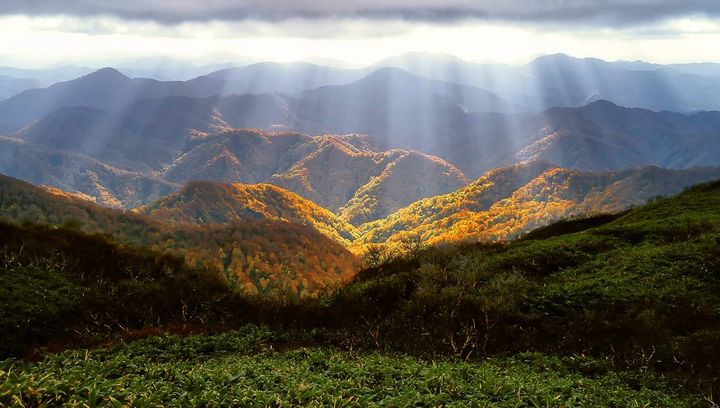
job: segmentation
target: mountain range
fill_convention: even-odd
[[[676,95],[653,94],[633,88],[641,85],[661,93],[664,87],[699,97],[718,88],[712,65],[676,67],[572,58],[564,55],[543,56],[522,67],[483,66],[448,57],[413,54],[378,63],[375,67],[351,70],[301,63],[287,64],[265,63],[226,69],[185,81],[165,81],[131,78],[109,67],[47,88],[27,90],[0,103],[0,131],[8,136],[92,157],[112,166],[131,171],[160,173],[187,150],[189,141],[199,133],[214,134],[226,128],[255,128],[270,131],[296,131],[313,135],[359,133],[368,134],[376,150],[402,149],[415,150],[438,157],[458,167],[468,178],[475,178],[492,168],[535,159],[551,161],[561,166],[589,170],[608,170],[647,165],[676,168],[716,164],[718,112],[692,112],[701,109],[717,109],[712,101],[690,108],[695,103]],[[508,97],[508,92],[471,79],[496,77],[499,69],[510,83],[527,91],[542,88],[544,103],[531,102],[535,97]],[[683,106],[665,106],[684,113],[657,112],[657,102],[667,99]],[[645,97],[647,101],[633,102],[616,93],[620,90],[633,97]],[[649,141],[656,132],[661,142]],[[619,105],[643,107],[635,110]],[[582,74],[598,80],[585,80]],[[569,83],[558,84],[559,78]]]
[[[346,218],[354,223],[381,218],[393,211],[421,198],[453,191],[469,182],[463,173],[443,160],[414,151],[398,149],[379,151],[373,149],[367,137],[358,135],[313,137],[297,133],[267,133],[262,131],[225,129],[216,133],[188,132],[174,139],[169,127],[155,134],[156,140],[148,144],[130,132],[118,140],[112,139],[102,146],[86,144],[82,141],[105,135],[94,131],[104,128],[98,122],[81,128],[74,134],[81,137],[66,137],[39,122],[22,132],[20,138],[0,137],[1,153],[0,172],[21,178],[38,185],[48,185],[89,195],[98,203],[118,208],[134,208],[175,190],[188,181],[199,179],[227,182],[254,183],[269,182],[297,193],[333,211],[340,210]],[[67,108],[77,112],[79,118],[94,121],[85,108]]]
[[[119,70],[128,76],[163,81],[174,80],[203,84],[220,94],[233,94],[277,92],[297,96],[304,91],[324,86],[348,84],[382,68],[399,68],[424,78],[484,89],[499,95],[508,102],[537,111],[556,106],[570,107],[583,105],[598,99],[606,99],[623,106],[640,107],[658,111],[665,110],[685,112],[718,109],[720,102],[713,91],[720,80],[720,63],[657,64],[640,61],[605,61],[595,58],[576,58],[563,54],[541,56],[523,65],[491,64],[470,62],[451,55],[411,52],[384,59],[364,68],[350,69],[299,62],[281,64],[272,62],[263,62],[239,66],[231,63],[197,66],[184,61],[159,58],[120,63]],[[65,66],[49,69],[22,69],[0,66],[0,76],[13,80],[30,81],[37,87],[47,86],[59,81],[66,81],[93,72],[93,68]],[[34,86],[29,84],[15,89],[19,92]],[[8,91],[0,100],[13,95]]]
[[[74,153],[14,138],[0,136],[0,174],[10,175],[37,185],[42,185],[80,194],[92,201],[105,206],[117,208],[133,208],[152,201],[180,188],[180,185],[165,181],[153,175],[122,169],[82,154]]]
[[[26,78],[18,78],[10,76],[0,75],[0,100],[3,100],[26,90],[41,87],[40,83],[34,80]]]
[[[292,284],[294,294],[313,294],[352,276],[357,253],[370,244],[400,245],[408,237],[430,244],[514,239],[533,229],[560,219],[621,211],[659,196],[675,194],[690,185],[720,178],[720,117],[711,90],[717,89],[714,65],[666,67],[635,62],[609,62],[558,55],[541,57],[522,67],[473,64],[450,57],[409,54],[362,69],[342,69],[303,63],[264,63],[227,68],[182,82],[130,77],[110,67],[44,88],[28,89],[0,103],[0,173],[43,187],[36,190],[8,177],[0,194],[5,219],[59,224],[78,221],[88,233],[108,233],[131,245],[146,245],[175,255],[184,254],[189,265],[208,265],[222,272],[225,279],[250,291],[282,290]]]
[[[714,91],[720,83],[720,64],[708,63],[680,64],[652,64],[640,61],[621,61],[609,62],[594,58],[576,58],[563,54],[557,54],[541,56],[524,65],[516,66],[501,64],[481,64],[469,62],[450,55],[419,53],[407,53],[378,62],[376,66],[401,68],[420,76],[483,88],[495,93],[508,101],[538,111],[553,107],[573,107],[583,105],[598,99],[606,99],[623,106],[644,108],[657,111],[663,110],[685,112],[720,109],[720,99]]]
[[[408,139],[403,148],[390,148],[377,132],[367,136],[312,136],[286,131],[281,133],[234,129],[244,127],[283,129],[296,127],[282,123],[302,123],[279,94],[250,95],[198,98],[175,96],[140,100],[116,112],[80,106],[65,106],[27,125],[13,135],[0,138],[3,148],[0,172],[38,184],[44,184],[93,196],[99,203],[127,209],[146,204],[194,179],[248,183],[267,182],[281,186],[334,211],[342,208],[346,218],[356,224],[378,219],[416,200],[453,191],[492,168],[536,160],[549,161],[561,167],[591,171],[604,171],[650,165],[677,169],[720,164],[719,111],[686,114],[626,108],[601,100],[579,108],[552,108],[535,115],[460,112],[454,124],[447,116],[448,126],[462,127],[473,121],[472,132],[448,127],[445,139],[440,133],[430,146],[418,130],[417,139]],[[423,127],[422,122],[408,118],[409,127]],[[422,183],[413,182],[416,174],[423,175]]]
[[[129,246],[147,246],[155,251],[181,257],[188,266],[209,268],[216,271],[228,285],[242,292],[267,294],[276,292],[298,297],[311,296],[348,280],[356,273],[357,259],[348,249],[358,253],[363,252],[368,244],[382,243],[390,247],[400,246],[409,237],[425,245],[471,241],[500,241],[515,238],[533,229],[561,219],[617,212],[659,196],[674,194],[691,185],[720,178],[720,168],[670,170],[651,167],[610,172],[582,172],[560,168],[545,162],[532,162],[493,170],[472,183],[451,193],[422,199],[392,213],[384,218],[354,226],[343,217],[291,192],[270,184],[229,184],[214,182],[191,182],[179,190],[131,212],[125,212],[96,205],[85,196],[66,192],[55,188],[40,188],[12,178],[0,176],[0,222],[72,226],[89,233],[98,233]]]

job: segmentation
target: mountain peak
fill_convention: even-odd
[[[530,64],[535,64],[550,61],[567,61],[576,60],[576,58],[564,53],[556,53],[554,54],[548,54],[539,56],[531,61]]]
[[[131,79],[114,68],[106,67],[81,77],[83,79],[109,80],[126,80]]]
[[[367,75],[363,80],[376,79],[386,79],[404,77],[417,77],[417,76],[403,69],[394,67],[384,67],[376,70]]]
[[[601,59],[588,57],[589,58],[580,58],[562,53],[543,55],[538,57],[531,61],[529,65],[546,65],[556,66],[562,64],[573,64],[577,63],[582,64],[608,64],[607,62]]]
[[[621,108],[620,106],[606,99],[598,99],[585,105],[580,109],[587,110],[598,110],[600,109],[605,110]]]

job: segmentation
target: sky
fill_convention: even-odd
[[[188,0],[0,0],[0,65],[33,68],[70,64],[93,66],[124,64],[147,58],[169,57],[201,64],[232,62],[309,60],[339,65],[362,66],[390,56],[412,51],[452,54],[474,62],[522,64],[540,55],[560,52],[579,57],[595,57],[607,60],[641,60],[660,63],[720,61],[720,0],[519,0],[492,1],[482,0],[206,0],[202,1]]]

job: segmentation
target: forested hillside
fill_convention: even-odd
[[[720,168],[699,168],[684,170],[671,170],[651,167],[608,172],[584,172],[560,168],[545,162],[529,162],[529,163],[492,170],[466,187],[452,193],[420,200],[380,220],[362,225],[359,229],[361,243],[396,243],[411,237],[429,244],[484,241],[491,242],[513,239],[535,228],[563,219],[618,212],[632,206],[640,205],[659,196],[677,194],[687,187],[702,182],[720,179]]]
[[[241,291],[268,293],[292,293],[295,297],[312,295],[349,279],[355,272],[355,257],[346,248],[360,254],[377,243],[401,249],[409,242],[425,245],[441,243],[502,241],[515,238],[533,229],[558,220],[596,214],[617,212],[659,196],[676,193],[694,183],[720,178],[718,168],[675,170],[649,168],[603,173],[581,172],[558,168],[545,162],[532,162],[525,164],[495,169],[471,184],[452,193],[420,200],[382,219],[355,227],[342,219],[357,209],[355,220],[363,212],[375,208],[372,203],[361,200],[335,214],[293,193],[271,185],[251,185],[193,182],[182,190],[133,213],[107,209],[94,204],[81,195],[69,194],[59,190],[45,190],[8,178],[3,179],[0,194],[0,219],[14,223],[30,222],[49,225],[76,224],[85,232],[110,234],[114,239],[136,245],[148,245],[155,250],[181,257],[191,266],[206,266],[216,269],[231,286]],[[370,189],[390,187],[396,178],[374,177]],[[403,170],[409,181],[412,173]]]
[[[147,246],[154,250],[179,257],[192,267],[207,267],[215,270],[224,281],[239,291],[275,293],[291,296],[308,296],[349,279],[355,273],[355,257],[341,245],[311,227],[270,219],[249,219],[217,225],[170,225],[137,214],[104,208],[82,199],[53,194],[23,182],[6,177],[0,177],[0,221],[16,224],[27,222],[45,225],[71,225],[85,232],[104,234],[119,242]]]
[[[270,184],[226,184],[214,182],[191,182],[180,191],[163,198],[147,206],[137,209],[135,212],[166,223],[175,224],[189,223],[200,224],[223,224],[250,219],[277,220],[297,224],[311,226],[334,240],[347,245],[355,239],[355,228],[331,212],[293,193]]]

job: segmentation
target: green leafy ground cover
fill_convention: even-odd
[[[661,378],[647,373],[640,375],[611,371],[605,361],[579,356],[559,358],[530,353],[475,362],[452,360],[427,361],[400,355],[377,353],[355,353],[328,348],[300,348],[278,352],[272,347],[273,333],[253,325],[216,336],[159,336],[108,349],[70,351],[49,356],[37,363],[8,360],[0,364],[0,404],[8,406],[128,406],[145,407],[168,406],[410,406],[449,406],[538,407],[561,406],[614,407],[680,407],[701,404],[699,397],[679,394]]]

